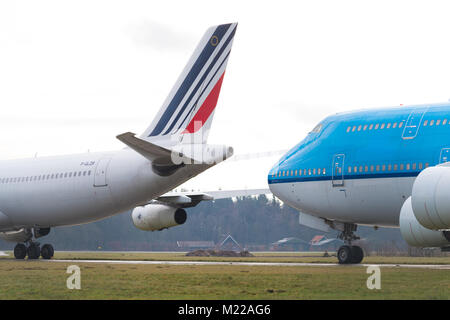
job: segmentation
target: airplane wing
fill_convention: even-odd
[[[240,190],[223,190],[203,192],[170,192],[163,195],[155,199],[155,201],[169,205],[181,208],[186,208],[195,206],[202,201],[208,201],[229,198],[243,196],[259,195],[264,194],[269,194],[271,193],[269,189],[244,189]]]

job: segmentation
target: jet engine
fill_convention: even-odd
[[[402,236],[409,245],[417,247],[446,247],[450,246],[450,231],[439,231],[426,228],[416,218],[415,212],[413,209],[411,197],[409,197],[404,203],[401,210],[399,223]]]
[[[132,219],[135,226],[139,229],[146,231],[150,231],[161,230],[175,226],[179,225],[184,224],[187,218],[185,209],[177,208],[161,204],[149,204],[145,206],[136,207],[132,212]]]
[[[411,202],[414,214],[419,223],[425,228],[433,230],[439,230],[450,229],[450,167],[446,166],[438,166],[434,167],[430,167],[422,171],[415,180],[412,191]]]

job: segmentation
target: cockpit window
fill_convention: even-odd
[[[318,133],[320,132],[322,128],[322,124],[318,124],[310,133]]]

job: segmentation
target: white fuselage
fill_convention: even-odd
[[[153,172],[151,162],[131,149],[124,149],[119,151],[95,153],[87,153],[75,155],[2,161],[0,163],[0,231],[15,230],[25,227],[49,227],[82,224],[98,220],[131,209],[163,194],[210,167],[210,165],[189,165],[181,168],[168,177],[159,176]]]
[[[269,185],[272,192],[284,202],[302,212],[329,219],[352,223],[390,227],[398,227],[400,210],[405,200],[411,195],[412,187],[415,178],[411,177],[404,177],[402,178],[389,178],[345,180],[344,185],[335,187],[330,180],[320,181],[302,182],[271,184]]]

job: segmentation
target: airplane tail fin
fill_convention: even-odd
[[[235,32],[237,27],[237,23],[232,23],[212,27],[207,30],[156,116],[152,123],[139,138],[152,141],[159,145],[190,144],[202,144],[206,143],[214,112],[218,99]]]

